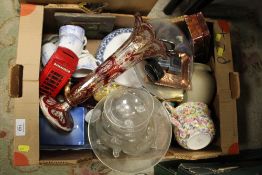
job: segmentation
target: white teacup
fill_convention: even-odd
[[[81,27],[73,25],[63,25],[65,26],[61,26],[59,30],[59,39],[58,46],[64,47],[69,49],[75,53],[78,57],[81,54],[84,47],[87,43],[87,40],[85,36],[85,30]]]
[[[41,52],[41,56],[42,64],[45,66],[53,54],[56,50],[57,49],[57,45],[56,45],[53,43],[51,42],[47,42],[49,43],[45,43],[42,47]]]
[[[89,73],[93,71],[93,70],[97,68],[100,63],[99,61],[95,59],[95,57],[86,50],[83,50],[80,56],[79,55],[79,59],[76,71],[74,72],[73,77],[78,78],[84,77]]]

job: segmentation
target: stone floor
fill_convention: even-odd
[[[232,23],[232,36],[233,54],[235,61],[235,68],[240,72],[241,84],[241,97],[238,101],[238,110],[239,136],[241,149],[253,149],[262,148],[262,112],[261,108],[262,100],[262,55],[261,51],[262,46],[261,27],[260,19],[252,14],[240,19],[235,19]],[[13,167],[12,162],[13,124],[13,116],[12,112],[13,108],[13,102],[8,96],[8,66],[15,60],[16,54],[17,37],[19,22],[19,5],[18,0],[6,0],[0,2],[0,175],[19,174],[47,174],[51,175],[54,174],[66,175],[70,174],[89,175],[98,174],[95,172],[99,172],[102,174],[119,174],[115,172],[112,172],[99,163],[94,163],[75,166],[41,166],[19,167]],[[156,15],[154,12],[152,16]]]

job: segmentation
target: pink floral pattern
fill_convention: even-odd
[[[214,124],[211,118],[210,117],[210,113],[207,105],[201,102],[188,102],[182,104],[175,109],[173,113],[173,118],[172,116],[171,121],[175,126],[175,127],[174,131],[176,139],[181,146],[187,149],[189,149],[187,145],[187,142],[189,138],[193,135],[198,132],[202,133],[206,133],[210,135],[213,138],[215,134],[215,129]]]

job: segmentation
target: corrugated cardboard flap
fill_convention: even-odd
[[[38,80],[39,75],[40,63],[41,46],[42,36],[43,21],[44,11],[44,7],[35,5],[22,4],[21,7],[21,12],[19,30],[18,38],[17,55],[16,64],[22,65],[23,67],[23,80]]]
[[[13,91],[19,91],[21,94],[15,101],[15,105],[18,104],[32,104],[39,103],[39,82],[37,81],[28,81],[24,80],[22,83],[22,93],[20,91],[20,89],[14,87],[15,90]],[[16,109],[16,106],[15,107]]]
[[[9,69],[9,96],[13,98],[23,97],[23,94],[29,93],[30,99],[32,100],[34,96],[32,95],[38,92],[38,82],[39,72],[39,68],[35,67],[33,66],[35,65],[26,65],[24,66],[22,65],[17,64],[12,66]],[[30,85],[34,85],[35,86],[30,86]]]
[[[40,163],[39,162],[39,129],[38,124],[39,126],[39,104],[37,103],[28,103],[18,102],[16,101],[21,99],[19,98],[15,100],[15,108],[14,110],[15,114],[15,118],[14,123],[15,121],[14,134],[14,152],[16,152],[17,153],[15,159],[17,161],[13,163],[15,163],[19,162],[18,160],[21,155],[28,160],[28,164],[31,165]],[[23,128],[24,132],[23,135],[19,134],[19,125],[18,120],[23,120]],[[27,147],[24,150],[23,147]]]
[[[41,45],[43,24],[44,6],[21,4],[21,9],[17,53],[16,65],[12,66],[10,69],[10,94],[14,97],[19,97],[14,100],[14,110],[15,116],[14,123],[14,152],[13,163],[16,165],[34,165],[39,164],[39,82],[38,84],[40,61]]]
[[[231,43],[229,29],[225,30],[225,26],[219,24],[219,21],[215,21],[213,26],[214,32],[214,36],[213,34],[214,40],[214,71],[216,79],[217,87],[216,101],[217,105],[216,108],[216,112],[220,122],[220,137],[221,147],[223,154],[228,154],[233,147],[238,144],[237,114],[236,105],[236,100],[239,96],[240,92],[239,80],[238,73],[233,71],[233,61],[232,56]],[[238,152],[236,150],[232,152]]]
[[[140,12],[146,14],[144,13],[149,13],[157,1],[158,0],[148,0],[146,1],[136,0],[94,0],[21,0],[22,3],[26,3],[45,4],[77,4],[85,2],[92,3],[102,3],[106,4],[105,10],[115,11],[119,11],[131,13]]]

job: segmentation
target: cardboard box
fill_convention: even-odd
[[[54,12],[83,12],[77,5],[50,5],[46,6],[25,4],[21,6],[21,12],[16,65],[10,68],[10,95],[15,98],[15,110],[14,147],[14,155],[13,159],[14,165],[53,164],[74,164],[84,160],[89,160],[96,159],[92,151],[67,151],[45,152],[39,151],[39,81],[40,61],[41,41],[43,32],[47,29],[57,33],[58,29],[54,17]],[[190,151],[177,147],[175,148],[171,147],[166,155],[166,159],[172,159],[176,158],[183,159],[191,159],[191,160],[215,157],[222,155],[238,153],[238,142],[237,121],[236,100],[240,94],[238,73],[234,72],[233,67],[233,63],[231,50],[230,35],[228,25],[225,21],[215,21],[209,20],[214,40],[213,52],[214,52],[211,64],[216,78],[217,87],[216,96],[214,101],[215,111],[219,121],[219,129],[217,132],[217,141],[207,148],[199,151]],[[115,14],[115,26],[120,27],[132,27],[134,20],[133,16],[128,15]],[[92,53],[94,53],[99,44],[99,40],[88,40],[88,50]],[[182,26],[184,23],[184,17],[171,19],[172,22]]]
[[[120,13],[118,12],[125,13],[133,14],[137,12],[138,12],[144,15],[147,15],[151,10],[157,1],[158,0],[148,0],[144,1],[138,0],[124,0],[126,1],[120,0],[20,0],[20,2],[25,3],[33,3],[46,5],[47,4],[59,4],[62,6],[64,6],[64,4],[76,4],[81,6],[86,4],[87,3],[91,4],[92,3],[102,3],[105,5],[104,10],[105,11],[115,12]]]

